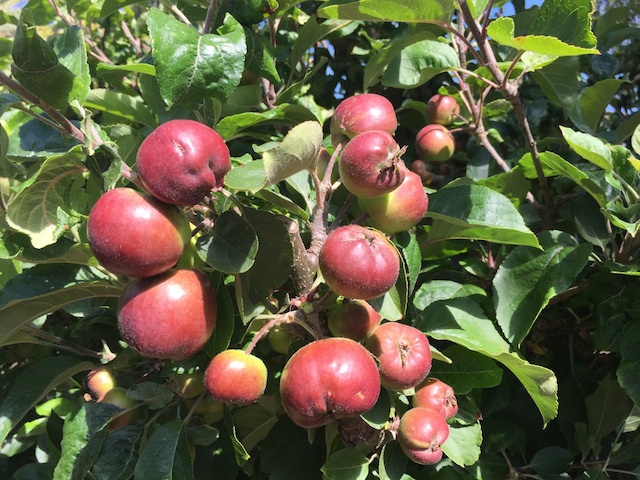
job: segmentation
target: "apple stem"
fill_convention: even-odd
[[[251,354],[258,342],[274,327],[289,323],[294,323],[302,327],[306,331],[315,339],[317,339],[318,335],[306,322],[299,318],[302,313],[300,310],[296,310],[277,317],[266,323],[255,335],[245,351],[246,354]]]

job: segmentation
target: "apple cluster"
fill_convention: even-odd
[[[426,118],[428,124],[417,133],[416,138],[415,147],[420,160],[424,162],[440,163],[449,160],[455,151],[455,141],[447,126],[451,124],[460,113],[460,108],[455,98],[448,95],[436,94],[429,99],[426,106]],[[412,170],[418,168],[412,165]]]

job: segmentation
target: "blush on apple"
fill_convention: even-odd
[[[90,371],[87,375],[86,380],[86,384],[91,396],[99,401],[105,394],[116,386],[116,382],[111,368],[107,367],[100,367]]]
[[[382,319],[381,315],[370,305],[365,300],[358,300],[340,299],[328,310],[327,325],[331,333],[337,337],[345,337],[360,342],[364,341],[369,335],[373,329],[379,325]]]
[[[136,159],[137,171],[143,183],[149,192],[164,202],[180,205],[194,205],[202,201],[212,190],[222,188],[225,176],[231,168],[229,149],[223,139],[215,130],[197,121],[185,119],[174,119],[160,125],[143,141],[137,153]]]
[[[441,461],[443,453],[441,446],[447,439],[449,435],[449,427],[443,416],[428,408],[419,407],[410,409],[402,415],[398,429],[398,434],[397,439],[403,451],[409,459],[416,463],[424,465],[431,465]]]
[[[87,226],[88,241],[91,250],[101,265],[113,273],[134,277],[148,277],[162,273],[176,264],[190,240],[190,231],[188,217],[177,206],[164,203],[150,195],[141,193],[129,188],[117,188],[104,193],[94,205],[89,215]]]
[[[458,410],[458,403],[453,388],[449,385],[436,378],[428,377],[416,387],[412,402],[414,407],[426,407],[436,411],[442,415],[446,420],[455,416]]]
[[[261,359],[242,350],[236,349],[229,349],[218,354],[213,358],[205,372],[204,380],[205,386],[211,397],[222,402],[243,405],[256,402],[264,393],[267,381],[267,367]]]
[[[455,141],[453,137],[446,127],[438,124],[432,124],[424,127],[419,131],[416,137],[416,148],[419,158],[426,162],[444,162],[451,158],[455,150]]]
[[[428,123],[432,123],[444,125],[448,125],[453,122],[460,111],[460,107],[455,98],[447,95],[436,94],[430,98],[426,105],[426,116]]]
[[[377,94],[365,93],[346,98],[336,107],[330,123],[331,136],[333,145],[343,142],[343,143],[361,133],[374,130],[381,130],[393,135],[397,128],[397,120],[394,108],[390,101],[383,96]]]
[[[169,271],[154,277],[132,280],[125,287],[119,300],[118,317],[118,325],[122,339],[145,357],[161,359],[184,360],[200,350],[212,335],[216,323],[217,313],[216,293],[205,274],[197,270],[183,269]]]

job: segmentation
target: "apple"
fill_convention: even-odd
[[[346,98],[337,106],[331,119],[330,128],[333,146],[347,141],[361,133],[374,130],[381,130],[393,135],[398,126],[394,108],[389,99],[377,94],[365,93]]]
[[[270,346],[274,352],[284,355],[289,352],[289,348],[295,339],[295,335],[294,335],[285,328],[281,326],[277,326],[270,329],[267,338]]]
[[[129,188],[116,188],[105,193],[97,201],[90,212],[87,225],[88,242],[92,252],[101,265],[112,273],[135,277],[149,277],[166,271],[177,263],[190,239],[189,221],[185,213],[176,206],[164,203],[150,195],[138,192]]]
[[[451,158],[455,150],[455,141],[453,137],[446,127],[438,124],[432,124],[424,127],[419,131],[416,137],[416,149],[420,159],[426,162],[443,162]]]
[[[124,410],[134,407],[138,402],[127,395],[127,390],[121,387],[114,387],[99,399],[98,402],[117,406]],[[110,421],[108,430],[112,431],[116,429],[129,424],[139,416],[136,408],[132,410],[116,416]]]
[[[116,382],[112,370],[108,367],[101,367],[91,370],[87,375],[86,380],[86,384],[91,396],[99,401],[105,394],[116,386]]]
[[[397,439],[403,451],[409,459],[416,463],[423,465],[431,465],[440,461],[443,454],[441,446],[447,439],[449,435],[449,427],[445,419],[438,413],[432,409],[420,407],[410,409],[402,415],[398,428],[398,434]]]
[[[387,194],[376,198],[358,198],[359,203],[369,215],[369,224],[375,228],[387,234],[392,234],[404,231],[417,224],[424,216],[427,210],[429,201],[423,186],[421,176],[407,169],[403,182],[398,188]]]
[[[213,129],[197,121],[185,119],[174,119],[160,125],[148,136],[144,139],[137,152],[136,163],[138,173],[145,187],[150,193],[164,202],[180,205],[194,205],[200,202],[213,190],[222,188],[226,174],[231,168],[229,149],[221,136]]]
[[[217,306],[216,293],[205,274],[199,271],[190,269],[180,269],[166,272],[155,277],[131,280],[125,287],[120,297],[118,309],[118,325],[122,339],[145,357],[161,359],[184,360],[202,348],[211,336],[215,327],[217,315]]]
[[[191,398],[185,400],[186,406],[191,410],[194,415],[200,416],[205,423],[210,425],[216,423],[223,418],[225,404],[218,400],[214,399],[209,395],[205,395],[199,398]]]
[[[448,125],[452,123],[460,112],[460,107],[455,98],[447,95],[436,94],[430,98],[426,105],[426,117],[428,122],[434,124]]]
[[[359,415],[374,407],[380,392],[380,379],[376,363],[370,353],[360,344],[348,338],[325,338],[307,344],[294,353],[283,369],[280,381],[280,397],[286,413],[296,424],[304,428],[320,427],[341,418]]]
[[[400,266],[400,259],[397,249],[381,232],[353,224],[340,227],[332,231],[328,236],[319,253],[319,267],[325,282],[334,292],[347,298],[367,300],[381,296],[391,289],[399,276]]]
[[[337,337],[345,337],[360,342],[364,341],[375,327],[379,325],[382,319],[381,315],[370,305],[365,300],[358,300],[340,299],[336,303],[328,312],[327,323],[329,329],[332,334]]]
[[[416,387],[412,403],[414,407],[426,407],[436,411],[442,415],[446,420],[455,416],[458,410],[458,405],[453,388],[449,385],[436,378],[428,377]]]
[[[173,373],[170,378],[172,388],[179,397],[186,399],[197,397],[199,395],[205,390],[203,373],[199,372],[188,372],[186,373]]]
[[[414,327],[405,324],[394,322],[387,322],[377,327],[367,339],[365,346],[378,360],[382,385],[388,388],[396,390],[405,390],[414,387],[424,380],[431,370],[432,358],[429,342],[425,334]]]
[[[205,372],[204,379],[205,386],[212,398],[227,403],[245,405],[256,402],[264,393],[267,381],[267,370],[263,361],[259,358],[240,349],[230,349],[217,354],[211,361]]]
[[[415,159],[411,164],[409,168],[413,172],[419,175],[424,185],[429,185],[432,181],[432,173],[429,171],[425,162],[419,159]]]
[[[362,133],[350,140],[343,150],[338,163],[338,169],[342,183],[349,192],[359,197],[371,198],[386,194],[396,189],[404,179],[406,169],[401,159],[402,150],[394,139],[389,133],[377,130]]]

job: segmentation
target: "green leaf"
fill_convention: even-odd
[[[361,415],[361,417],[367,424],[375,429],[381,430],[387,427],[392,414],[391,411],[392,408],[390,395],[386,389],[382,388],[375,405],[368,411]]]
[[[578,57],[566,57],[561,61],[553,63],[539,70],[532,73],[532,77],[539,85],[546,96],[553,102],[562,107],[565,116],[569,116],[573,112],[578,100],[580,89],[579,76],[580,66]]]
[[[86,107],[102,111],[132,122],[137,122],[154,129],[158,125],[158,121],[148,107],[140,97],[126,94],[105,89],[92,89],[89,93],[85,102]]]
[[[0,418],[0,443],[4,442],[10,432],[31,409],[37,404],[54,388],[74,375],[84,371],[91,370],[95,366],[90,362],[79,362],[77,359],[63,356],[54,356],[45,358],[23,369],[16,378],[7,393],[0,407],[2,414]],[[11,318],[2,314],[3,319]]]
[[[587,241],[605,251],[606,247],[611,241],[605,218],[602,214],[598,205],[593,199],[587,196],[581,195],[571,200],[570,205],[570,214],[578,233]]]
[[[482,443],[482,432],[480,424],[476,422],[469,425],[460,426],[456,424],[450,425],[449,436],[445,442],[441,446],[444,454],[453,462],[463,468],[476,463],[480,456],[480,446]]]
[[[579,155],[583,158],[593,163],[606,171],[611,171],[613,168],[613,161],[611,153],[606,144],[601,140],[588,134],[577,132],[567,127],[559,126],[563,136],[571,148]]]
[[[307,168],[317,157],[320,151],[323,137],[322,127],[316,120],[299,124],[290,130],[281,143],[263,153],[264,167],[268,186],[277,183]]]
[[[394,241],[400,252],[404,261],[406,274],[408,285],[408,293],[411,294],[415,287],[422,267],[421,263],[422,257],[419,244],[414,233],[405,231],[395,235]]]
[[[150,409],[155,410],[161,409],[170,403],[175,398],[175,392],[171,389],[169,385],[152,382],[141,382],[135,384],[132,388],[127,391],[127,396],[134,400],[146,403]]]
[[[563,473],[568,472],[572,465],[573,461],[573,455],[566,449],[556,446],[550,446],[537,451],[533,456],[528,466],[539,474],[546,475],[559,475]]]
[[[593,439],[593,443],[597,444],[607,435],[616,429],[624,420],[628,415],[631,409],[632,404],[623,389],[615,379],[607,375],[598,385],[597,391],[585,397],[585,405],[587,410],[588,428],[590,435]]]
[[[42,122],[37,119],[33,119],[23,123],[13,130],[9,136],[6,154],[9,159],[16,161],[21,161],[25,159],[44,159],[50,156],[65,154],[75,146],[79,145],[77,140],[69,138],[51,126]]]
[[[601,120],[602,116],[616,94],[625,81],[614,79],[604,79],[585,89],[581,94],[579,103],[580,107],[580,117],[576,123],[585,125],[591,133],[596,133]]]
[[[97,66],[98,73],[105,71],[114,71],[127,72],[147,75],[152,76],[156,76],[156,69],[154,65],[146,63],[137,63],[121,65],[116,65],[104,63],[99,63]]]
[[[194,478],[193,467],[189,453],[188,442],[184,422],[177,420],[162,424],[149,438],[142,451],[135,467],[134,480],[163,480],[172,479],[189,480]]]
[[[247,52],[245,64],[248,71],[254,74],[267,79],[274,85],[280,83],[281,79],[277,69],[275,61],[276,55],[275,48],[269,44],[267,40],[264,36],[257,34],[249,28],[244,28],[247,45]],[[263,88],[258,86],[260,90]]]
[[[379,475],[381,480],[401,480],[406,470],[408,461],[407,457],[402,450],[398,442],[389,442],[384,446],[380,455],[379,464]]]
[[[100,17],[103,18],[108,16],[122,8],[140,3],[145,3],[141,0],[105,0],[102,6],[100,13]]]
[[[247,452],[251,452],[257,445],[265,439],[278,420],[278,415],[274,412],[269,410],[260,404],[258,403],[233,411],[233,419],[235,426],[239,432],[242,443]]]
[[[109,433],[103,443],[99,454],[96,458],[91,470],[98,478],[106,480],[128,480],[133,476],[135,467],[139,457],[138,450],[138,446],[142,438],[144,431],[141,427],[126,425]]]
[[[631,140],[631,144],[633,149],[636,153],[640,155],[640,125],[638,125],[635,129]]]
[[[495,361],[486,356],[457,345],[452,345],[444,350],[442,353],[451,360],[451,363],[435,362],[434,363],[430,372],[430,376],[437,378],[451,386],[457,395],[462,395],[470,393],[473,388],[490,388],[499,385],[502,381],[502,376],[503,370],[496,365]]]
[[[404,262],[401,264],[399,276],[394,286],[382,296],[375,298],[369,301],[372,307],[384,318],[391,321],[400,320],[405,317],[408,299],[408,282]]]
[[[264,166],[264,162],[261,158],[260,160],[249,161],[233,168],[225,177],[225,186],[231,189],[243,191],[248,191],[255,194],[266,186],[267,179]]]
[[[57,39],[54,46],[54,50],[59,62],[69,70],[74,76],[74,84],[73,97],[69,100],[77,100],[81,103],[83,103],[88,93],[91,82],[91,77],[87,60],[87,52],[82,31],[79,27],[74,25],[65,29]]]
[[[454,0],[435,0],[427,2],[423,0],[328,0],[316,13],[321,17],[338,19],[406,22],[410,23],[423,22],[437,22],[450,23],[454,10]]]
[[[152,9],[148,15],[147,24],[152,41],[154,62],[156,66],[156,74],[161,93],[168,106],[181,105],[188,107],[198,107],[204,99],[211,97],[222,100],[231,94],[240,83],[247,49],[244,31],[241,25],[232,17],[227,15],[224,23],[218,31],[219,35],[211,34],[200,35],[196,29],[156,9]]]
[[[450,239],[474,239],[491,241],[497,243],[524,245],[539,247],[537,238],[525,224],[524,220],[518,211],[507,197],[487,187],[476,185],[458,185],[440,189],[430,196],[430,204],[426,216],[436,219],[428,234],[428,243]]]
[[[306,22],[300,31],[291,50],[289,58],[290,67],[295,68],[305,53],[317,43],[332,33],[343,28],[351,23],[350,21],[338,20],[329,20],[318,24],[316,15],[312,15]]]
[[[546,0],[541,6],[530,27],[530,33],[537,35],[550,35],[559,39],[568,44],[595,50],[591,53],[600,53],[594,49],[598,41],[591,30],[591,23],[594,6],[592,0]]]
[[[280,104],[273,109],[262,112],[247,112],[229,116],[222,119],[215,127],[216,131],[227,141],[235,138],[239,136],[243,130],[269,122],[282,121],[292,124],[296,124],[307,121],[317,121],[317,119],[311,111],[305,107],[296,105]]]
[[[242,466],[250,457],[249,453],[244,446],[240,441],[237,436],[236,429],[232,415],[228,407],[225,405],[224,412],[224,424],[234,449],[234,453],[237,465]]]
[[[257,235],[247,221],[233,210],[228,210],[218,217],[213,227],[210,231],[198,238],[197,243],[198,253],[200,257],[215,269],[227,273],[232,274],[245,272],[250,269],[255,262],[259,244]]]
[[[363,453],[353,448],[346,448],[337,451],[330,455],[327,461],[323,466],[321,470],[326,477],[330,480],[365,480],[369,472],[369,460]]]
[[[507,256],[498,269],[493,282],[494,300],[497,321],[507,339],[515,346],[519,346],[526,336],[540,313],[552,297],[565,291],[570,287],[578,274],[587,264],[592,248],[590,244],[579,244],[568,234],[557,231],[545,231],[540,234],[539,238],[544,250],[542,251],[528,247],[517,247]]]

